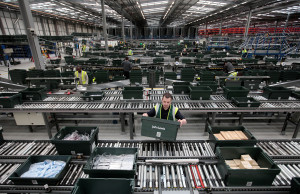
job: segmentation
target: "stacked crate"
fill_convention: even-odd
[[[195,70],[192,68],[183,68],[181,71],[181,80],[184,81],[192,82],[194,79],[195,74]]]

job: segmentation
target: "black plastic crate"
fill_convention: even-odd
[[[86,155],[90,155],[96,146],[98,139],[98,135],[99,131],[98,127],[82,126],[75,126],[71,127],[64,127],[51,139],[51,143],[55,145],[58,154],[63,155],[73,155],[81,153],[81,154]],[[69,134],[73,133],[74,131],[78,131],[79,134],[89,134],[91,138],[88,140],[83,141],[83,140],[79,141],[73,140],[63,140],[64,137]],[[92,134],[92,130],[94,130],[93,132]]]
[[[281,171],[279,167],[274,162],[261,148],[257,147],[216,147],[216,154],[219,158],[219,162],[217,166],[221,176],[226,186],[271,186],[275,178]],[[225,160],[239,159],[241,155],[246,155],[244,154],[249,154],[258,164],[261,168],[269,168],[267,169],[231,169],[225,162]]]
[[[109,178],[104,179],[102,178],[90,178],[86,179],[80,178],[76,183],[72,191],[72,194],[123,194],[131,194],[133,193],[134,185],[134,180],[132,179],[121,179],[113,178],[115,179]]]
[[[28,88],[19,92],[23,95],[22,96],[23,100],[42,100],[46,98],[46,88]]]
[[[239,86],[241,87],[225,87],[223,88],[224,92],[224,96],[228,99],[231,99],[233,97],[247,97],[248,93],[249,93],[249,89]]]
[[[243,146],[254,146],[257,142],[257,140],[250,131],[249,131],[243,126],[210,126],[209,124],[208,128],[209,138],[209,143],[214,151],[217,146],[221,147],[236,146],[236,147]],[[248,139],[249,140],[219,140],[213,135],[220,132],[221,131],[241,131],[245,134]]]
[[[128,178],[133,179],[136,173],[136,168],[137,153],[138,149],[136,148],[116,148],[108,147],[102,148],[96,147],[98,148],[95,148],[87,162],[83,169],[84,173],[89,175],[90,178]],[[112,169],[93,169],[93,162],[92,162],[97,155],[104,155],[102,154],[111,155],[135,154],[135,162],[134,162],[132,170]]]
[[[22,104],[22,95],[19,93],[0,93],[0,108],[12,108],[17,104]]]
[[[12,181],[14,184],[21,185],[42,185],[46,184],[50,185],[54,185],[61,180],[67,171],[68,165],[71,159],[71,156],[66,156],[60,155],[62,156],[53,155],[55,156],[31,156],[20,166],[10,175],[8,179]],[[33,178],[21,177],[21,175],[29,170],[31,164],[32,164],[45,161],[46,160],[60,160],[66,162],[66,164],[64,168],[53,178]]]
[[[281,86],[270,87],[266,86],[268,87],[264,87],[263,92],[263,96],[268,99],[279,99],[277,100],[283,99],[287,99],[291,96],[292,92],[291,90]]]
[[[232,97],[232,100],[237,107],[259,107],[261,103],[253,98],[251,97]]]
[[[189,92],[191,100],[209,100],[210,98],[211,93],[212,95],[212,89],[210,87],[206,86],[189,86]]]

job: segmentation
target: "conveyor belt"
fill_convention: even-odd
[[[259,141],[257,144],[257,146],[261,147],[270,157],[278,159],[285,159],[300,158],[300,142],[298,141],[276,140],[269,141],[265,140],[267,141]]]
[[[192,142],[193,141],[189,142],[176,142],[172,143],[160,142],[150,142],[128,143],[114,142],[98,143],[98,147],[135,147],[139,148],[138,153],[139,158],[152,157],[158,157],[156,158],[163,157],[190,158],[197,157],[195,158],[204,157],[209,157],[207,158],[215,157],[215,155],[208,142],[204,141],[198,142],[200,141],[196,141]]]
[[[225,187],[224,183],[221,178],[220,174],[215,164],[208,165],[210,164],[182,165],[175,164],[163,165],[139,164],[137,169],[138,169],[136,181],[136,189],[146,191],[157,190],[160,186],[162,190],[173,190],[171,191],[180,190],[189,190],[190,186],[194,189],[204,189],[210,187]]]
[[[30,102],[19,105],[17,105],[12,109],[2,109],[2,111],[40,111],[44,112],[51,111],[49,112],[62,111],[79,111],[83,112],[96,111],[105,111],[109,110],[124,111],[129,110],[127,111],[142,112],[148,110],[154,107],[156,103],[154,102],[93,102],[59,103],[55,102],[47,103],[39,103]],[[291,111],[300,111],[300,103],[296,102],[271,102],[273,103],[266,102],[261,104],[259,108],[252,108],[244,107],[240,108],[235,106],[233,103],[223,102],[174,102],[173,104],[182,110],[197,111],[228,111],[232,112],[233,109],[238,112],[251,112],[256,111],[260,112],[269,111],[273,111],[275,110],[280,112]]]
[[[37,141],[5,141],[0,147],[0,158],[14,158],[12,157],[19,158],[25,158],[31,155],[53,155],[57,154],[57,152],[54,145],[49,142]]]
[[[292,183],[291,182],[292,177],[300,177],[300,164],[298,163],[292,162],[290,163],[279,163],[277,164],[281,170],[280,174],[276,176],[275,181],[274,179],[273,185],[278,186],[288,186]]]

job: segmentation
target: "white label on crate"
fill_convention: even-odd
[[[156,137],[161,137],[161,132],[157,132],[156,135]]]
[[[165,130],[165,128],[157,126],[152,125],[152,129],[154,129]]]
[[[77,153],[75,151],[71,151],[71,154],[74,155]]]
[[[246,186],[252,186],[253,182],[247,182]]]
[[[36,184],[34,185],[38,184],[37,180],[32,180],[32,184]]]

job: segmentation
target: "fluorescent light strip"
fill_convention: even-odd
[[[175,0],[174,0],[168,9],[165,15],[164,14],[163,21],[167,15],[175,2]]]

